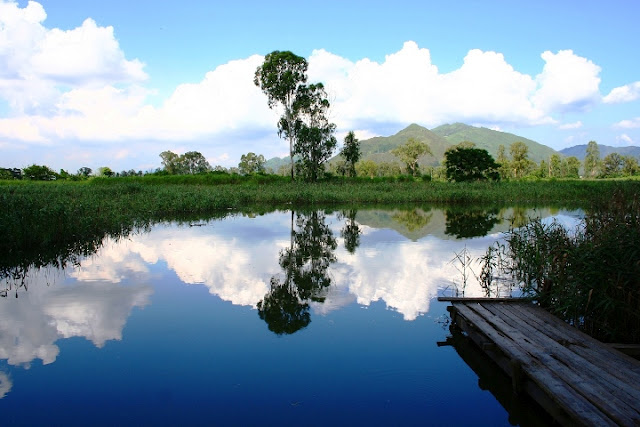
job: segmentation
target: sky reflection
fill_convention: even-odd
[[[62,338],[82,337],[99,349],[109,341],[122,339],[125,326],[134,309],[143,309],[152,304],[156,287],[177,280],[178,284],[202,286],[222,301],[256,310],[273,289],[273,278],[285,283],[289,273],[283,269],[283,256],[296,245],[304,245],[306,240],[294,241],[306,224],[309,213],[283,211],[260,216],[234,216],[195,227],[172,224],[158,225],[150,231],[116,239],[107,239],[95,254],[81,261],[80,266],[68,266],[62,270],[50,267],[31,271],[28,276],[29,288],[1,299],[0,356],[8,365],[28,367],[35,359],[46,365],[56,361],[60,353],[58,341]],[[312,246],[298,250],[298,276],[311,281],[311,288],[301,290],[299,283],[290,283],[292,295],[308,306],[311,316],[327,316],[346,307],[357,305],[364,307],[379,303],[400,314],[405,321],[412,321],[428,312],[434,297],[461,286],[460,266],[451,260],[464,249],[473,260],[483,255],[487,247],[497,241],[513,217],[552,217],[548,209],[522,212],[511,209],[491,212],[486,236],[461,239],[452,234],[451,218],[460,217],[443,210],[421,209],[412,211],[363,210],[355,212],[315,212],[315,220],[332,242],[322,255]],[[11,377],[0,370],[0,399],[13,387]],[[465,289],[465,296],[481,296],[484,292],[472,276]],[[558,218],[565,225],[575,224],[578,213],[561,212]],[[479,272],[479,266],[473,263],[472,268]]]

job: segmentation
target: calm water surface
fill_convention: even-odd
[[[149,231],[105,240],[96,253],[71,266],[34,268],[18,282],[4,278],[0,285],[6,297],[0,299],[0,424],[42,425],[185,424],[246,425],[439,425],[509,425],[509,415],[492,394],[478,387],[478,378],[452,347],[437,347],[449,335],[447,306],[434,298],[462,291],[461,264],[452,260],[463,251],[477,258],[508,229],[510,221],[536,216],[572,223],[578,213],[512,209],[466,212],[415,209],[386,210],[278,212],[254,216],[232,214],[224,219],[188,224],[167,223],[155,226]],[[464,291],[467,296],[484,294],[471,273]]]

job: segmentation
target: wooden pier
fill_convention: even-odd
[[[455,298],[438,298],[452,303],[449,309],[453,322],[511,378],[513,393],[526,393],[545,409],[555,420],[564,425],[617,425],[640,426],[640,361],[592,338],[574,328],[537,306],[517,299]]]

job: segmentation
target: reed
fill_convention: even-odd
[[[521,285],[525,294],[556,315],[602,341],[640,344],[640,197],[636,194],[631,197],[617,191],[606,202],[601,199],[595,201],[587,211],[584,221],[574,230],[567,229],[557,222],[545,223],[537,219],[521,227],[511,229],[506,238],[506,244],[490,248],[483,260],[484,265],[483,272],[490,272],[482,278],[486,287],[495,278],[505,275]]]

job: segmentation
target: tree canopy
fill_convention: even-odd
[[[356,170],[355,166],[360,158],[360,149],[359,140],[355,136],[354,132],[350,131],[344,139],[344,144],[339,154],[344,158],[345,164],[345,170],[348,176],[355,177],[356,175]]]
[[[252,152],[250,152],[245,155],[242,155],[240,163],[238,165],[239,170],[243,174],[261,173],[265,171],[265,165],[264,167],[266,161],[263,155],[257,155]]]
[[[415,176],[418,172],[418,161],[420,157],[426,154],[432,154],[428,144],[417,140],[414,138],[409,138],[406,143],[392,150],[392,154],[398,157],[401,161],[405,163],[408,174]]]
[[[486,180],[499,180],[499,166],[486,150],[477,148],[466,148],[463,146],[458,146],[445,152],[445,160],[446,176],[448,180],[459,182],[463,181]]]
[[[211,166],[202,154],[196,151],[190,151],[183,154],[179,155],[170,151],[165,151],[160,154],[163,167],[166,172],[173,175],[192,174],[205,173],[211,170]]]
[[[254,77],[254,84],[259,87],[267,97],[269,107],[273,109],[279,106],[284,110],[278,125],[279,135],[288,139],[291,162],[291,178],[294,179],[294,147],[296,135],[294,131],[297,117],[294,107],[298,93],[307,80],[307,72],[308,64],[305,58],[296,55],[289,51],[274,51],[266,55],[262,65],[257,68]]]

